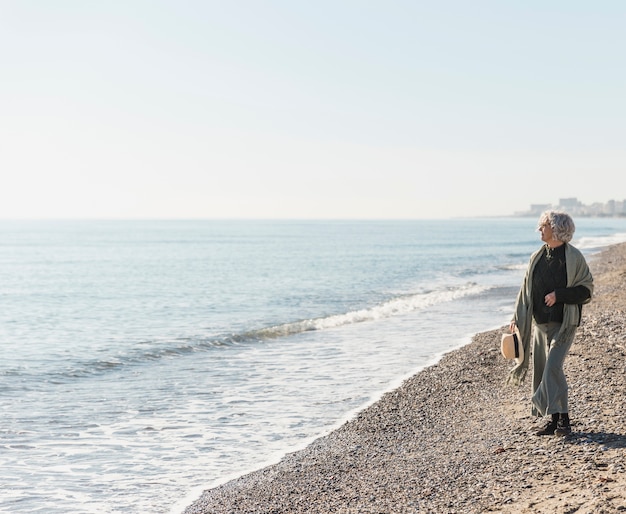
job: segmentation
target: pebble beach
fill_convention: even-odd
[[[279,462],[206,491],[185,510],[184,514],[287,513],[532,513],[575,512],[580,514],[626,512],[626,411],[623,404],[626,391],[626,243],[609,247],[588,260],[596,283],[593,301],[583,309],[583,320],[564,366],[570,389],[571,435],[566,437],[533,435],[545,421],[530,415],[530,369],[525,382],[518,389],[504,384],[512,363],[503,358],[499,351],[500,337],[507,327],[477,334],[468,345],[444,355],[438,363],[419,372],[337,429],[301,450],[287,455]]]

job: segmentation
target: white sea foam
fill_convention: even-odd
[[[489,288],[472,282],[460,287],[405,296],[387,301],[373,307],[320,318],[289,323],[258,330],[248,335],[264,338],[282,337],[308,331],[329,329],[351,324],[377,320],[393,316],[400,315],[441,303],[481,293]]]
[[[581,238],[574,243],[580,250],[589,250],[589,249],[597,251],[606,246],[626,242],[626,231],[625,232],[619,233],[608,235],[595,237],[587,236]]]

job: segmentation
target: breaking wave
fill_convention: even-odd
[[[99,359],[77,361],[62,369],[48,370],[43,378],[47,384],[63,383],[68,380],[114,372],[120,368],[148,363],[153,361],[187,355],[197,352],[213,351],[222,347],[228,347],[291,336],[310,331],[326,330],[357,323],[369,322],[405,314],[439,304],[482,293],[490,288],[474,283],[468,283],[460,287],[399,296],[371,307],[312,319],[305,319],[233,334],[225,334],[208,337],[190,337],[164,341],[146,341],[134,344],[127,353]],[[25,368],[4,370],[3,375],[20,376],[37,375],[37,373]]]

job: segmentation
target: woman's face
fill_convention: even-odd
[[[541,240],[546,243],[553,240],[553,231],[549,223],[547,222],[541,225],[540,225],[538,230],[540,231],[541,235]]]

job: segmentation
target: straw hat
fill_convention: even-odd
[[[521,337],[519,331],[516,326],[514,333],[504,334],[502,335],[501,344],[501,351],[503,356],[507,359],[514,359],[519,364],[523,362],[524,358],[524,350]]]

